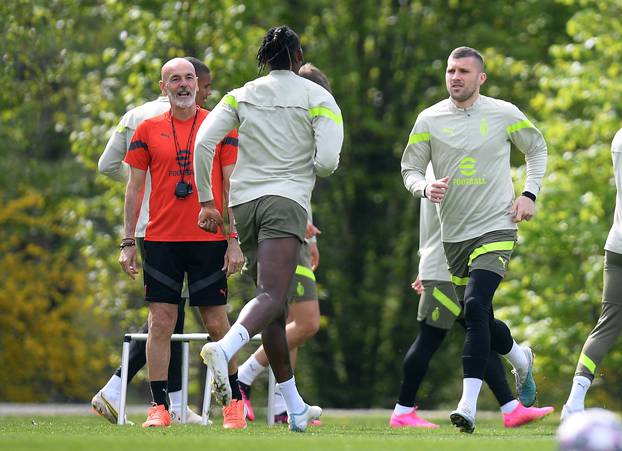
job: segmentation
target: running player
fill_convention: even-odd
[[[314,272],[319,263],[319,251],[317,246],[316,237],[320,232],[312,223],[310,218],[306,232],[305,240],[301,246],[296,269],[288,294],[289,308],[286,331],[292,369],[295,370],[297,360],[298,348],[317,333],[320,325],[320,311]],[[247,419],[253,421],[255,417],[250,400],[252,383],[269,365],[268,359],[262,346],[239,367],[239,384],[246,406]],[[298,75],[315,82],[330,92],[330,86],[326,75],[312,64],[306,63],[298,70]],[[286,405],[282,396],[277,389],[275,396],[275,423],[287,423]]]
[[[199,199],[202,205],[198,226],[213,231],[223,220],[211,205],[210,170],[215,145],[229,129],[239,126],[240,140],[239,157],[231,181],[230,203],[233,207],[242,249],[249,262],[256,261],[257,281],[256,297],[246,304],[232,328],[222,340],[204,345],[201,355],[215,375],[214,392],[225,406],[230,400],[231,387],[225,375],[226,364],[253,335],[261,331],[263,344],[280,390],[286,402],[290,431],[305,432],[307,424],[320,416],[322,408],[307,405],[298,392],[290,363],[285,329],[287,293],[295,268],[300,245],[304,240],[311,195],[316,176],[328,176],[337,168],[343,137],[342,119],[340,110],[331,94],[317,84],[296,75],[302,64],[303,55],[298,36],[287,25],[269,29],[257,54],[260,69],[268,66],[271,72],[226,95],[203,124],[198,133],[194,161]]]
[[[437,204],[421,198],[420,213],[420,259],[418,276],[412,287],[420,296],[417,320],[419,324],[419,334],[405,356],[403,370],[403,377],[398,401],[390,420],[390,427],[412,427],[437,428],[438,425],[431,423],[418,415],[415,403],[419,387],[425,376],[431,359],[442,343],[449,329],[457,322],[465,329],[465,324],[462,315],[462,306],[458,300],[453,287],[441,241]],[[553,411],[552,407],[539,408],[531,407],[535,399],[523,399],[523,403],[514,398],[507,383],[504,368],[497,352],[491,352],[486,372],[484,378],[499,403],[505,427],[517,427],[547,415]],[[512,370],[516,378],[518,393],[523,393],[521,380],[531,380],[529,365]],[[518,355],[531,353],[530,349],[520,348],[513,340],[512,349],[516,352],[510,352],[508,358]],[[436,181],[430,164],[425,176],[428,182]],[[508,327],[502,322],[495,318],[495,330],[502,331]],[[518,364],[525,363],[524,359],[519,359]]]
[[[465,432],[474,431],[477,400],[488,364],[491,347],[501,354],[511,353],[513,340],[508,330],[500,336],[496,332],[492,304],[493,296],[506,271],[517,238],[516,223],[533,218],[535,202],[546,167],[547,149],[542,135],[517,107],[508,102],[480,95],[480,87],[486,80],[483,57],[475,50],[465,46],[454,50],[447,59],[446,84],[450,97],[425,110],[418,116],[402,158],[402,174],[406,188],[417,197],[425,197],[435,203],[440,203],[441,235],[452,281],[460,300],[464,300],[464,319],[467,327],[463,354],[463,393],[456,410],[450,414],[451,422]],[[510,169],[510,149],[512,143],[526,156],[527,178],[522,194],[515,198]],[[434,174],[442,178],[430,183],[425,180],[426,167],[431,160]],[[533,360],[533,355],[519,350],[523,360]],[[532,364],[524,362],[514,366],[519,369]],[[517,351],[516,358],[522,358]]]
[[[604,281],[602,301],[602,311],[596,326],[589,335],[580,354],[572,387],[569,397],[562,410],[562,421],[573,413],[584,410],[584,400],[588,390],[595,376],[596,368],[616,341],[622,330],[622,129],[616,133],[612,143],[612,155],[615,181],[617,190],[614,220],[605,245],[604,272]]]

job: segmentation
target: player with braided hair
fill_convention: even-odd
[[[296,75],[303,62],[303,54],[298,36],[287,25],[269,29],[257,54],[259,69],[270,68],[270,73],[230,92],[223,98],[199,129],[195,146],[194,166],[201,210],[198,219],[198,226],[206,230],[216,230],[223,218],[213,205],[210,175],[215,146],[233,127],[239,130],[239,150],[237,163],[231,178],[230,202],[236,221],[241,247],[247,260],[246,270],[256,276],[257,288],[255,297],[246,304],[232,328],[221,340],[206,344],[200,354],[214,375],[214,391],[224,405],[231,399],[231,389],[227,375],[227,363],[252,336],[261,331],[264,348],[287,407],[289,427],[292,431],[304,432],[310,422],[320,417],[321,407],[307,405],[298,392],[290,363],[285,327],[287,316],[286,302],[288,289],[295,271],[298,253],[305,236],[311,195],[316,176],[327,177],[337,168],[343,137],[343,122],[340,109],[330,93],[315,83]]]
[[[299,39],[296,33],[287,26],[272,27],[265,36],[257,54],[258,65],[261,72],[269,67],[273,70],[292,70],[298,51],[302,52]]]

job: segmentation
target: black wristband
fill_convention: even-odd
[[[423,198],[427,198],[426,191],[426,189],[428,185],[427,184],[424,186],[423,193]]]
[[[130,247],[135,246],[135,239],[133,238],[123,238],[119,246],[119,249],[123,249],[126,247]]]
[[[530,192],[526,191],[525,191],[521,193],[521,195],[530,199],[534,202],[536,201],[536,195]]]

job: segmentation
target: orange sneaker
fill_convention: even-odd
[[[172,421],[170,414],[166,409],[164,405],[160,405],[152,404],[152,407],[149,408],[147,414],[147,419],[142,426],[146,428],[149,427],[166,427],[170,426]]]
[[[229,404],[223,408],[223,427],[226,429],[245,429],[247,425],[246,420],[246,415],[244,401],[240,400],[232,399]]]

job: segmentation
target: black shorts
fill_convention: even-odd
[[[190,306],[205,306],[224,305],[227,301],[227,285],[226,274],[222,270],[227,245],[227,241],[203,242],[164,242],[144,241],[145,250],[143,268],[146,301],[178,304],[182,301],[181,294],[185,273],[187,273],[189,289]]]

